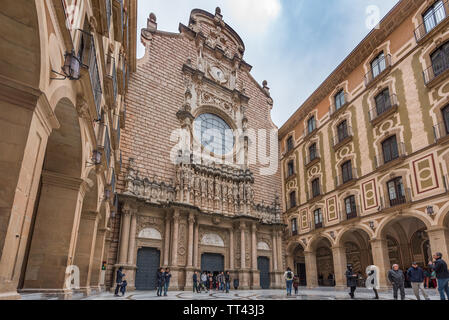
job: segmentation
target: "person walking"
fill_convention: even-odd
[[[424,271],[420,268],[416,262],[412,262],[412,267],[408,269],[407,274],[407,276],[410,282],[417,300],[421,300],[420,297],[420,291],[422,291],[423,295],[426,300],[429,300],[429,297],[424,288],[424,284],[425,276]]]
[[[120,290],[123,279],[123,277],[126,275],[121,271],[123,271],[123,267],[119,267],[116,274],[116,283],[115,296],[119,296],[119,290]]]
[[[401,298],[401,300],[405,300],[405,287],[404,285],[405,281],[405,277],[403,271],[399,269],[399,265],[395,264],[389,272],[388,275],[388,279],[391,283],[393,287],[393,296],[395,300],[398,300],[398,290],[400,290]]]
[[[124,297],[126,293],[127,286],[127,282],[125,278],[125,277],[124,275],[123,280],[121,284],[120,291],[122,293],[122,297]]]
[[[209,292],[212,297],[213,286],[214,284],[214,279],[212,274],[210,272],[209,275]]]
[[[164,296],[167,296],[168,290],[170,283],[171,278],[172,276],[169,268],[166,268],[164,274]]]
[[[353,299],[355,298],[355,293],[357,286],[357,282],[358,276],[353,270],[353,266],[350,264],[347,265],[347,270],[345,274],[347,281],[347,285],[350,289],[350,293],[349,294],[352,300]]]
[[[424,285],[425,289],[429,289],[430,279],[430,273],[428,269],[429,268],[425,268],[423,269],[424,273],[424,278],[425,276]]]
[[[198,281],[199,283],[198,273],[199,272],[195,271],[192,277],[193,285],[193,293],[198,293],[202,292],[200,291],[200,287]]]
[[[447,263],[442,259],[443,257],[442,253],[438,252],[433,255],[433,260],[429,262],[429,265],[436,274],[436,277],[441,300],[446,300],[446,295],[449,301],[449,273]]]
[[[222,272],[221,271],[217,278],[218,286],[218,290],[223,292],[224,290],[224,273]]]
[[[295,275],[293,281],[293,287],[295,291],[295,295],[298,295],[299,285],[299,277]]]
[[[201,289],[204,289],[205,292],[207,292],[207,276],[206,272],[203,272],[201,276]]]
[[[284,274],[284,278],[286,282],[287,296],[291,296],[292,294],[292,287],[294,276],[294,275],[290,268],[287,268],[287,270]]]
[[[227,271],[225,277],[225,281],[226,293],[229,293],[230,291],[230,284],[231,282],[230,273],[231,272]]]
[[[162,268],[160,268],[157,273],[157,296],[162,296],[163,289],[164,285],[164,269]]]

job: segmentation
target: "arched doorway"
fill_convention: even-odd
[[[298,245],[293,251],[294,270],[295,274],[299,277],[300,285],[301,286],[307,286],[307,281],[306,264],[305,259],[304,248],[300,245]]]
[[[318,286],[334,286],[335,284],[333,280],[335,278],[333,258],[332,250],[330,241],[325,238],[321,238],[316,245],[316,259],[318,282]]]
[[[40,196],[36,203],[36,208],[34,216],[34,228],[31,233],[26,265],[22,277],[23,289],[50,289],[63,291],[65,284],[66,268],[74,264],[75,254],[81,210],[84,196],[85,186],[82,179],[83,161],[82,138],[79,119],[75,108],[69,100],[64,98],[56,106],[55,113],[61,127],[51,133],[47,145],[41,180]]]
[[[203,253],[201,257],[201,268],[202,272],[209,272],[215,275],[219,274],[220,272],[224,272],[224,257],[222,254],[212,253]]]

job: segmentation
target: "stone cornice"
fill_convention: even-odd
[[[422,0],[402,0],[381,20],[379,29],[373,29],[360,43],[330,75],[290,118],[279,130],[279,138],[281,139],[287,134],[293,130],[298,123],[318,104],[343,81],[359,66],[365,61],[378,46],[382,44],[389,35],[398,27],[402,24],[405,19],[409,16],[422,4]]]

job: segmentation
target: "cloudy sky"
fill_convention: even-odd
[[[272,113],[273,120],[280,128],[288,119],[367,34],[386,13],[399,1],[396,0],[223,0],[138,0],[138,30],[145,27],[150,12],[156,13],[159,30],[177,32],[180,21],[187,26],[191,9],[200,8],[214,13],[217,6],[221,7],[224,19],[242,38],[246,47],[244,59],[253,66],[252,74],[259,83],[266,79],[275,103]],[[138,58],[144,55],[144,47],[138,42]]]

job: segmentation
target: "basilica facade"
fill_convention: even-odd
[[[238,34],[224,22],[221,10],[217,8],[215,14],[196,9],[192,11],[187,25],[179,24],[179,33],[159,31],[155,14],[149,16],[147,26],[141,33],[141,40],[146,49],[145,57],[137,61],[137,72],[131,75],[128,93],[125,100],[128,124],[122,135],[121,143],[123,166],[118,179],[119,211],[113,222],[113,238],[109,253],[107,283],[113,287],[117,267],[124,267],[131,289],[152,290],[156,289],[156,272],[159,267],[169,267],[172,273],[171,288],[185,290],[192,288],[192,276],[195,271],[221,272],[230,271],[232,280],[238,279],[240,289],[281,288],[284,263],[283,231],[285,227],[281,217],[279,164],[276,159],[274,174],[263,174],[263,165],[254,160],[254,145],[262,143],[264,149],[277,153],[277,130],[270,117],[273,104],[267,82],[257,83],[250,73],[252,67],[243,60],[245,46]],[[266,133],[265,139],[250,133],[260,130]],[[270,143],[269,132],[275,132],[275,141]]]

